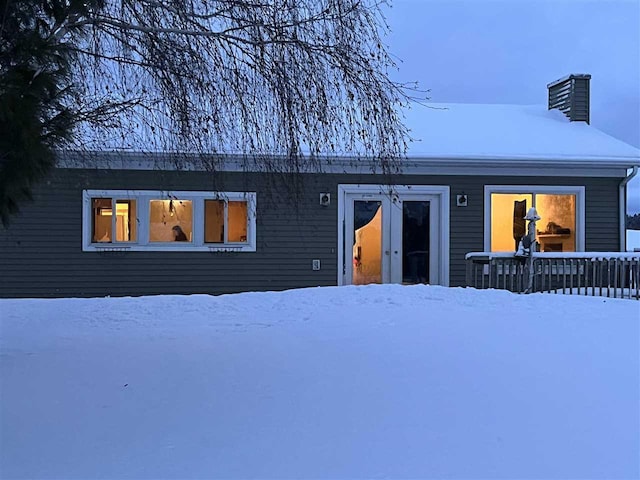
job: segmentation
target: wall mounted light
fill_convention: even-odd
[[[325,207],[330,205],[331,199],[330,193],[321,193],[320,196],[320,205]]]
[[[459,207],[464,207],[468,206],[468,197],[464,192],[461,194],[456,195],[456,205]]]

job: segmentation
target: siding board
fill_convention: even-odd
[[[294,205],[290,196],[270,189],[280,181],[267,175],[227,173],[213,175],[206,172],[177,172],[98,170],[56,170],[48,181],[36,188],[33,202],[27,203],[8,229],[0,229],[0,297],[38,297],[132,295],[178,293],[206,293],[217,294],[251,290],[280,290],[299,287],[335,285],[337,281],[338,184],[384,184],[389,177],[362,175],[334,174],[301,175],[301,192]],[[257,251],[242,253],[176,252],[82,252],[82,189],[161,190],[209,190],[215,183],[223,191],[257,191]],[[450,215],[450,285],[464,285],[465,269],[464,254],[483,250],[484,184],[560,185],[584,185],[586,189],[586,249],[591,250],[618,250],[618,179],[562,177],[534,178],[479,176],[399,176],[393,179],[396,184],[449,185],[451,190]],[[455,195],[464,192],[470,199],[467,207],[456,207]],[[332,193],[331,203],[327,208],[319,205],[320,192]],[[311,259],[321,259],[322,270],[311,270]]]

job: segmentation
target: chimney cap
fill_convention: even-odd
[[[566,82],[567,80],[576,79],[581,79],[590,80],[592,75],[588,74],[570,74],[563,77],[548,84],[547,83],[547,88],[552,88],[557,85]]]

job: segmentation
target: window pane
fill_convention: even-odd
[[[536,208],[541,219],[537,223],[537,238],[540,245],[540,251],[553,252],[576,252],[576,195],[536,194]]]
[[[220,200],[205,200],[205,243],[224,243],[224,201]]]
[[[149,236],[150,242],[167,242],[182,241],[191,242],[193,235],[193,214],[192,201],[188,200],[182,200],[174,199],[170,200],[150,200]]]
[[[136,200],[116,200],[116,241],[121,242],[135,242],[137,237]]]
[[[513,194],[491,193],[491,252],[508,252],[517,250],[517,246],[521,237],[526,234],[526,222],[523,217],[525,216],[527,211],[533,204],[533,198],[532,194]]]
[[[402,251],[403,271],[402,280],[403,284],[429,283],[429,277],[430,219],[430,202],[426,201],[403,201],[402,225],[403,247]]]
[[[354,200],[354,209],[353,267],[352,284],[357,285],[376,283],[382,283],[382,201],[368,201]]]
[[[112,241],[112,198],[92,198],[92,242],[99,243],[108,243]]]
[[[247,242],[247,202],[243,201],[230,201],[228,204],[228,242]]]

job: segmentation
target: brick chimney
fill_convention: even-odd
[[[571,121],[583,121],[589,124],[590,120],[590,74],[571,74],[547,85],[548,89],[548,109],[556,108],[563,112]]]

